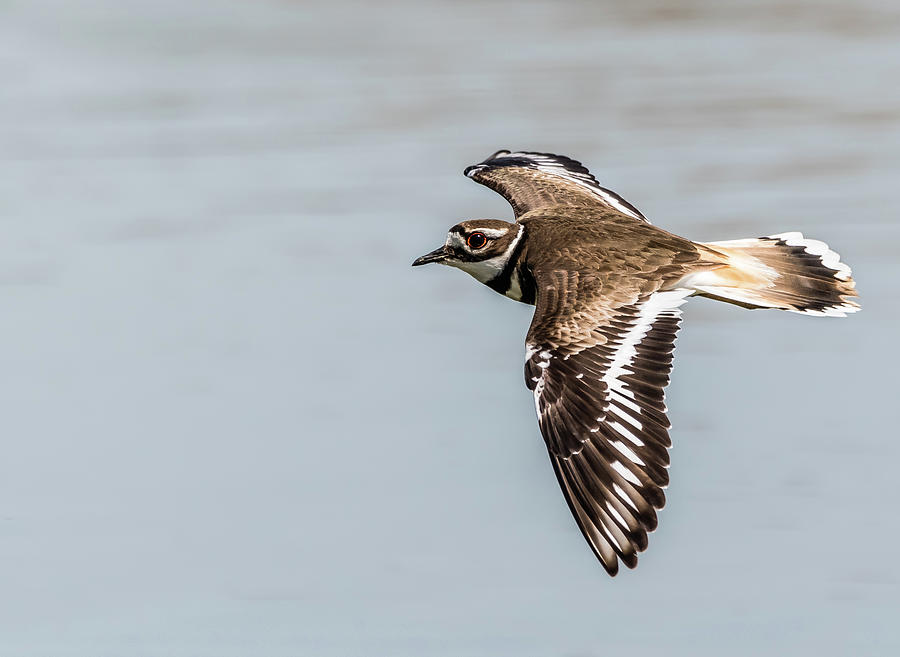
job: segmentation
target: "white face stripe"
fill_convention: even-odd
[[[505,236],[509,231],[509,229],[480,228],[476,228],[474,232],[481,232],[487,237],[492,239],[496,239]]]
[[[460,248],[467,249],[464,237],[458,233],[450,232],[447,237],[445,242],[445,246],[452,247],[456,247]]]

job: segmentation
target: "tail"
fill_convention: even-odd
[[[850,268],[841,262],[838,255],[823,242],[804,238],[798,231],[754,239],[746,239],[699,244],[709,268],[687,275],[682,284],[695,290],[698,294],[750,308],[774,308],[811,315],[842,316],[860,310]]]

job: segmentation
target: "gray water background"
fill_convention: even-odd
[[[717,2],[541,3],[519,2],[0,2],[0,265],[0,655],[6,657],[468,655],[900,655],[897,491],[898,177],[900,170],[900,6],[893,2]],[[504,200],[461,176],[462,168],[503,147],[561,152],[577,158],[661,226],[695,239],[726,239],[796,230],[829,242],[854,269],[865,311],[844,321],[747,311],[702,299],[688,304],[669,396],[674,442],[668,504],[638,568],[609,580],[583,542],[556,486],[522,379],[523,340],[531,309],[512,303],[454,270],[408,268],[412,258],[442,243],[446,228],[462,218],[511,216]]]

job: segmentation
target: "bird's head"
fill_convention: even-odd
[[[482,219],[465,221],[453,226],[449,231],[444,245],[433,251],[416,259],[411,266],[417,266],[435,262],[461,269],[474,277],[482,283],[486,283],[495,278],[503,271],[512,255],[522,235],[524,229],[523,225],[497,220]]]

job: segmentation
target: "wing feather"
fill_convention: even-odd
[[[588,281],[567,271],[545,275],[537,272],[538,302],[527,345],[526,382],[533,391],[540,425],[557,478],[578,525],[598,559],[612,576],[617,573],[619,560],[632,569],[637,563],[637,554],[648,547],[648,533],[657,528],[657,510],[665,505],[664,487],[668,484],[669,437],[663,390],[668,383],[681,305],[689,293],[688,289],[637,293],[632,301],[616,305],[591,291]],[[594,316],[596,324],[579,330],[572,317]]]
[[[499,193],[511,204],[517,218],[534,209],[558,206],[600,206],[642,221],[648,221],[639,210],[615,192],[602,186],[590,172],[579,162],[570,158],[553,154],[532,152],[513,152],[502,150],[495,153],[480,163],[465,168],[465,175]]]

